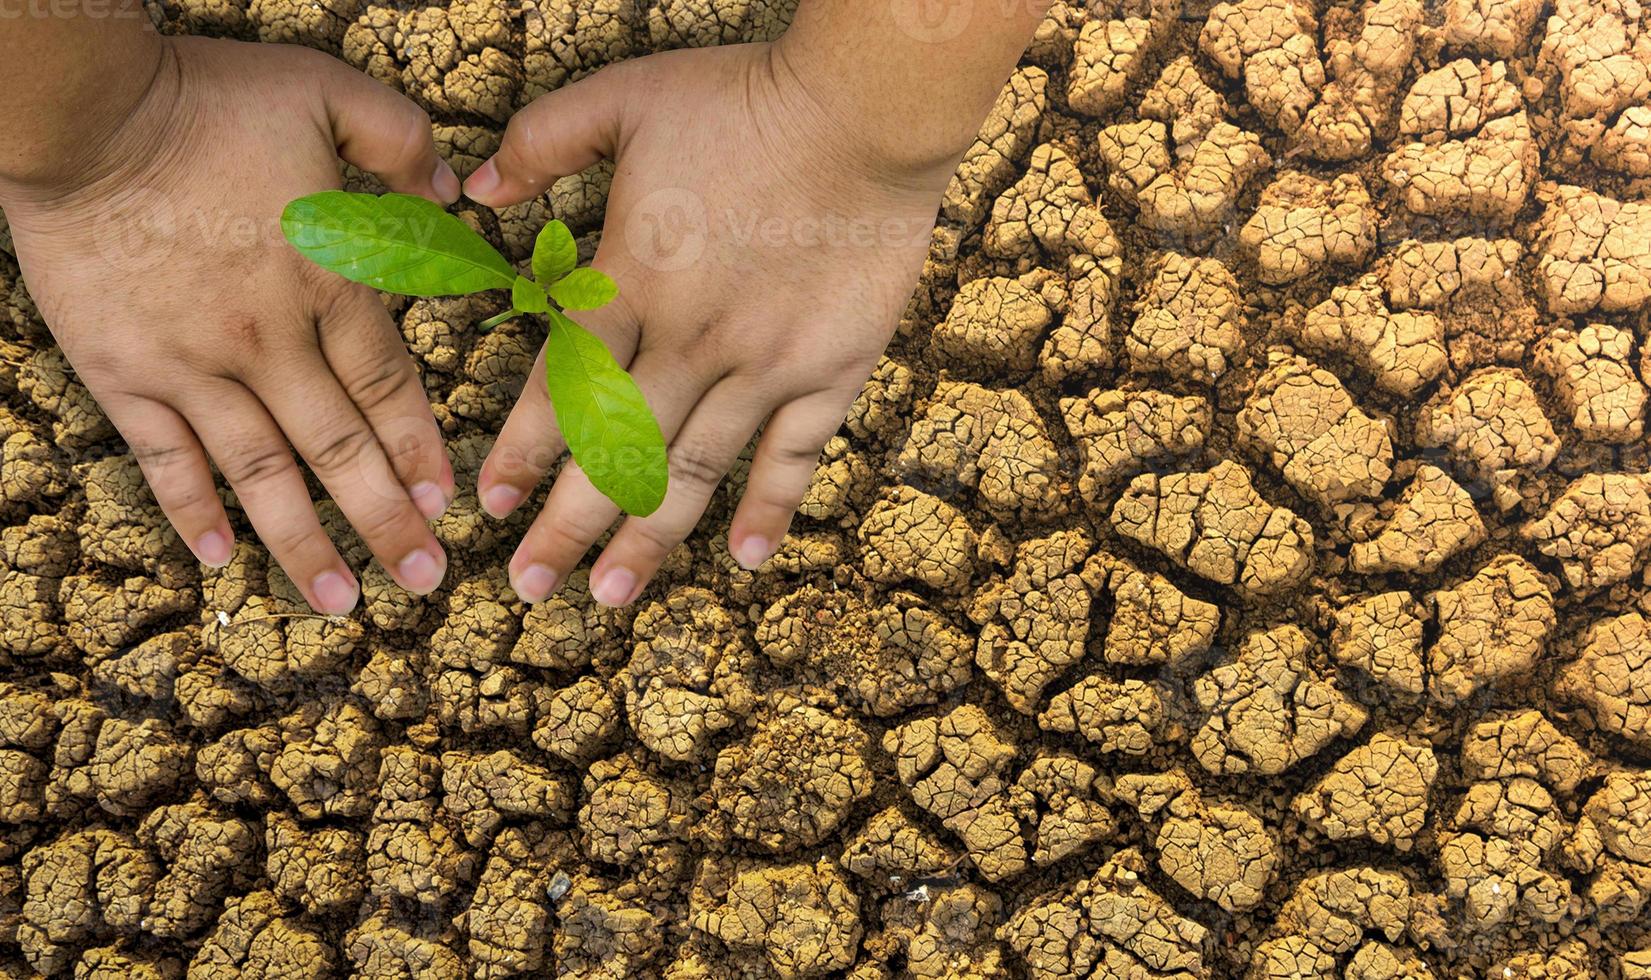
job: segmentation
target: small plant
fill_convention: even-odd
[[[390,293],[422,297],[455,296],[497,289],[511,291],[511,309],[478,325],[485,331],[521,314],[539,314],[550,322],[545,351],[545,382],[558,424],[572,454],[595,487],[626,512],[643,517],[655,511],[664,498],[669,474],[662,431],[638,387],[601,340],[572,321],[563,311],[599,309],[618,296],[617,286],[608,276],[593,268],[577,268],[577,246],[565,224],[553,220],[539,232],[531,262],[532,280],[517,274],[508,260],[458,218],[424,198],[397,194],[378,195],[330,191],[295,199],[283,210],[282,227],[286,240],[313,263],[348,279]]]

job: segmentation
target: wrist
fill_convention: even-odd
[[[98,66],[101,94],[88,98],[77,97],[73,90],[47,111],[33,113],[21,129],[24,135],[7,150],[0,150],[0,202],[21,203],[56,199],[104,179],[157,151],[166,138],[165,127],[156,125],[167,104],[175,100],[179,87],[177,57],[170,41],[149,29],[136,30],[116,56]]]
[[[834,120],[844,143],[888,171],[944,184],[968,148],[1053,0],[1011,0],[998,4],[962,4],[936,24],[929,23],[918,0],[899,0],[871,5],[839,3],[834,0],[802,0],[790,28],[773,45],[775,72],[789,75],[828,120]]]
[[[804,106],[797,116],[820,128],[820,135],[838,147],[844,156],[878,178],[913,187],[945,186],[961,157],[978,133],[979,120],[964,120],[936,105],[917,127],[910,127],[873,94],[846,80],[853,72],[837,68],[806,44],[793,39],[799,36],[790,32],[771,44],[769,69],[777,86],[791,89]]]

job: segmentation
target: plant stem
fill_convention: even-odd
[[[502,313],[495,316],[484,321],[478,325],[479,329],[483,332],[488,332],[503,323],[515,317],[521,315],[521,311],[511,308]]]
[[[229,632],[248,624],[286,620],[331,620],[344,621],[346,617],[311,613],[276,613],[239,620],[234,620],[220,625],[221,632]]]

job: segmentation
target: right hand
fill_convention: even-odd
[[[446,555],[428,525],[452,499],[455,482],[432,411],[399,332],[374,292],[311,266],[281,239],[278,216],[289,199],[340,186],[339,157],[380,176],[392,189],[450,203],[458,197],[459,182],[436,154],[426,114],[402,97],[326,55],[297,47],[177,37],[163,43],[160,66],[137,110],[110,132],[84,133],[83,150],[48,177],[0,183],[0,193],[27,284],[48,326],[80,377],[132,449],[167,518],[202,563],[220,567],[230,558],[234,535],[207,464],[209,456],[234,490],[253,528],[316,611],[348,613],[359,599],[359,583],[323,530],[289,446],[297,449],[377,558],[401,586],[420,595],[436,589],[446,570]]]
[[[602,605],[633,603],[670,553],[693,532],[720,482],[761,427],[743,496],[729,526],[730,555],[754,569],[777,550],[814,476],[822,447],[838,429],[891,338],[924,263],[940,202],[962,147],[947,153],[939,165],[886,164],[841,135],[854,130],[802,86],[781,42],[661,53],[615,66],[540,98],[513,118],[498,153],[469,180],[469,197],[494,208],[529,200],[552,181],[608,157],[617,165],[595,262],[620,284],[619,300],[580,318],[630,371],[658,418],[669,446],[670,488],[657,512],[624,520],[592,567],[589,592]],[[619,512],[576,463],[563,467],[510,564],[513,588],[526,602],[543,602],[615,520]],[[501,518],[526,499],[564,447],[544,384],[527,384],[480,473],[477,491],[488,513]],[[661,251],[661,222],[686,213],[691,245],[676,252]],[[531,376],[543,377],[544,351]]]

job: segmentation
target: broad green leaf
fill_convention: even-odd
[[[516,274],[508,261],[462,221],[426,199],[400,194],[376,195],[329,191],[292,200],[282,212],[282,230],[287,240],[310,261],[348,279],[388,292],[414,296],[452,296],[511,286]]]
[[[512,287],[512,307],[518,310],[531,313],[546,313],[549,308],[549,302],[544,289],[534,282],[517,275]]]
[[[577,247],[574,237],[566,225],[558,220],[552,220],[542,228],[537,237],[531,263],[534,277],[541,285],[548,286],[567,275],[577,264]]]
[[[545,348],[546,382],[558,425],[575,460],[598,490],[629,514],[644,517],[654,512],[664,499],[668,481],[668,464],[664,440],[658,423],[634,380],[616,361],[602,341],[553,308],[549,313],[550,329]]]
[[[552,298],[564,309],[587,310],[601,307],[615,298],[619,288],[607,275],[593,268],[574,269],[560,280],[548,285],[547,290]]]

